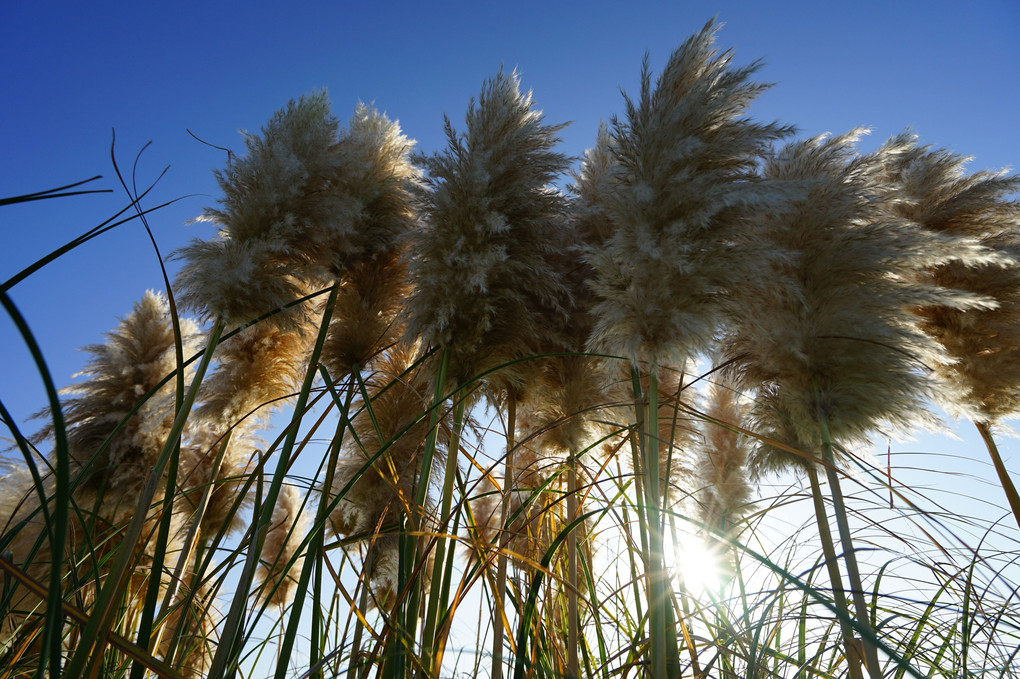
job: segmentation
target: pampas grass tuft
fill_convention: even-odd
[[[926,402],[943,393],[935,371],[951,362],[941,347],[920,329],[912,312],[918,306],[936,304],[959,309],[988,307],[990,302],[981,297],[953,292],[926,282],[928,269],[952,261],[987,261],[988,255],[973,242],[951,241],[929,235],[895,213],[896,195],[882,177],[891,152],[888,148],[863,156],[854,151],[858,131],[842,136],[816,138],[787,145],[765,163],[765,178],[801,183],[806,193],[785,209],[761,213],[757,222],[775,255],[764,285],[740,288],[738,297],[745,310],[732,319],[732,331],[726,342],[726,357],[734,362],[742,389],[758,391],[751,417],[756,432],[816,455],[821,445],[820,422],[825,422],[833,439],[847,445],[862,443],[881,425],[901,434],[918,425],[936,426]],[[756,473],[790,464],[802,464],[805,460],[763,444],[750,461]]]
[[[450,363],[458,380],[524,355],[544,330],[548,313],[562,308],[564,291],[546,258],[555,253],[559,239],[556,232],[565,214],[565,199],[551,184],[567,168],[567,157],[553,151],[561,126],[544,125],[542,113],[534,109],[530,94],[520,93],[518,75],[501,73],[486,82],[478,99],[470,103],[466,118],[467,130],[461,137],[446,120],[447,147],[444,152],[419,159],[427,172],[420,208],[423,223],[410,240],[410,272],[414,290],[408,304],[408,337],[421,338],[427,346],[446,347],[453,353]]]
[[[587,250],[586,258],[595,271],[593,287],[599,299],[594,311],[597,318],[590,349],[657,366],[682,364],[695,353],[710,348],[722,313],[719,298],[754,274],[747,251],[733,248],[745,215],[774,207],[782,196],[762,185],[755,172],[756,161],[770,143],[792,131],[775,124],[758,124],[743,116],[753,100],[766,87],[749,80],[760,65],[732,68],[731,53],[714,50],[714,35],[719,27],[711,23],[674,52],[653,87],[647,60],[642,69],[640,95],[636,101],[626,97],[626,117],[612,120],[610,137],[602,140],[588,159],[580,193],[612,227],[607,239]]]

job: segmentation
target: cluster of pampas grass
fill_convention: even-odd
[[[275,666],[275,676],[443,676],[460,668],[455,647],[474,643],[472,672],[492,676],[796,677],[1013,676],[1019,611],[1008,548],[959,557],[935,536],[953,533],[923,495],[898,487],[910,508],[897,514],[843,488],[873,437],[937,426],[936,404],[976,420],[1018,523],[1020,500],[995,446],[991,427],[1020,410],[1019,176],[964,170],[965,159],[901,134],[871,153],[857,150],[861,131],[788,142],[792,127],[754,121],[749,108],[765,86],[714,44],[719,26],[712,21],[678,48],[656,78],[645,60],[638,96],[624,98],[624,114],[604,125],[576,171],[517,72],[495,74],[469,104],[462,133],[447,119],[445,148],[418,156],[396,122],[362,104],[343,127],[322,91],[289,102],[216,174],[223,198],[199,218],[217,224],[217,234],[174,253],[181,267],[168,295],[149,292],[90,355],[80,382],[62,392],[36,437],[24,437],[3,411],[21,460],[0,458],[0,676],[97,676],[226,677]],[[681,572],[704,564],[667,562],[680,539],[705,541],[723,571],[705,593]],[[771,520],[804,497],[811,503],[812,522],[777,539]],[[892,552],[896,522],[929,526],[907,557]],[[857,555],[861,541],[889,559],[910,559],[908,576]],[[771,500],[760,492],[777,476],[794,484]],[[478,626],[466,635],[455,628],[476,601]]]
[[[935,234],[973,239],[985,248],[1002,255],[999,261],[971,261],[961,258],[929,266],[933,284],[973,294],[995,302],[981,309],[962,310],[943,305],[925,306],[921,312],[924,330],[941,344],[953,360],[935,366],[950,384],[950,391],[969,417],[991,421],[1016,414],[1020,408],[1016,386],[1020,380],[1015,328],[1020,324],[1016,258],[1020,255],[1020,234],[1010,228],[1020,216],[1020,204],[1014,196],[1020,187],[1020,176],[986,171],[967,175],[963,169],[968,159],[946,151],[917,145],[917,135],[905,134],[890,140],[886,146],[897,149],[888,168],[889,178],[898,188],[899,201],[894,208],[899,214]]]
[[[175,411],[175,388],[165,378],[176,371],[175,334],[165,296],[149,291],[107,337],[106,343],[85,347],[91,358],[80,374],[88,379],[63,391],[62,407],[74,488],[71,502],[79,510],[70,514],[67,549],[86,571],[106,559],[119,545],[129,518],[138,510],[137,499],[170,431]],[[43,509],[54,489],[50,481],[39,488],[30,474],[16,473],[4,477],[2,525],[9,527],[24,522],[24,529],[9,534],[4,548],[11,558],[25,564],[29,573],[45,581],[53,567],[63,568],[64,555],[48,554],[50,534]],[[38,615],[39,598],[23,590],[9,600],[3,628],[5,636],[33,627],[32,618]],[[147,585],[155,543],[149,542],[138,547],[130,596],[136,599]],[[179,550],[187,515],[179,511],[173,514],[166,550]],[[179,324],[183,349],[193,352],[199,329],[191,322]],[[86,578],[76,594],[80,602],[94,602],[98,582]],[[46,426],[37,435],[39,442],[53,435],[52,426]],[[155,516],[147,522],[147,532],[154,532],[157,522]],[[166,579],[157,579],[158,587],[166,588]],[[41,558],[30,558],[38,551]]]

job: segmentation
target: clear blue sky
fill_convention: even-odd
[[[291,2],[43,2],[3,2],[0,13],[0,197],[32,192],[103,174],[97,185],[117,193],[0,207],[0,281],[109,216],[126,205],[109,160],[111,129],[116,129],[118,160],[129,175],[136,151],[152,140],[138,167],[139,184],[148,185],[166,165],[171,167],[144,205],[189,196],[150,217],[163,254],[212,229],[184,223],[215,202],[217,191],[211,170],[224,166],[225,153],[191,139],[186,129],[214,145],[242,149],[239,129],[255,130],[289,99],[316,88],[328,87],[337,116],[345,120],[359,100],[376,103],[428,152],[441,146],[444,113],[460,128],[467,101],[500,66],[517,69],[551,122],[574,121],[563,135],[563,152],[577,156],[593,143],[597,124],[622,110],[621,89],[636,93],[641,61],[646,50],[656,71],[675,47],[715,15],[723,22],[719,46],[735,48],[737,64],[763,59],[760,79],[777,84],[751,109],[755,117],[797,125],[803,136],[867,125],[874,130],[869,146],[911,126],[923,141],[976,157],[973,169],[1016,166],[1020,160],[1020,4],[1013,0],[965,2],[618,2]],[[19,284],[11,293],[40,340],[58,385],[66,385],[85,359],[75,348],[97,341],[147,288],[163,288],[155,254],[137,221],[95,240]],[[0,398],[21,419],[46,403],[26,353],[7,316],[0,317]]]

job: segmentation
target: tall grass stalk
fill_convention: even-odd
[[[822,440],[822,459],[826,464],[825,468],[838,529],[843,549],[843,556],[846,567],[856,614],[856,622],[867,635],[863,643],[864,657],[868,674],[873,679],[881,679],[882,673],[879,667],[877,651],[869,639],[875,634],[871,627],[869,609],[864,598],[864,591],[850,529],[847,518],[847,510],[841,487],[831,440],[825,416],[820,412],[819,417]]]
[[[493,629],[491,679],[502,679],[503,669],[504,622],[506,606],[505,595],[506,594],[508,557],[506,553],[509,535],[504,533],[509,519],[512,484],[515,477],[514,454],[516,446],[516,438],[515,434],[516,424],[517,399],[515,394],[511,393],[507,396],[506,413],[506,448],[499,524],[500,532],[498,542],[497,565],[493,595]]]
[[[577,532],[570,530],[567,537],[567,587],[568,627],[567,648],[568,652],[567,673],[569,677],[580,677],[580,673],[578,653],[579,637],[578,571],[579,567],[577,547]],[[578,516],[578,496],[579,492],[577,467],[578,463],[576,450],[570,449],[567,465],[568,483],[567,492],[567,521],[572,524]]]
[[[1007,498],[1008,503],[1014,518],[1020,528],[1020,496],[1000,455],[988,422],[982,421],[975,421],[975,425],[980,434],[992,460],[998,479]]]
[[[262,503],[257,506],[258,515],[252,527],[248,556],[237,586],[239,592],[248,591],[254,578],[266,532],[272,521],[274,507],[286,474],[314,379],[318,372],[317,368],[333,308],[339,292],[339,282],[332,286],[324,308],[323,319],[308,364],[304,381],[298,394],[291,423],[287,430],[285,441],[279,455],[270,486]],[[236,597],[222,629],[222,639],[213,658],[209,673],[210,679],[221,679],[229,671],[234,671],[241,651],[240,644],[244,621],[245,598]]]
[[[837,556],[822,495],[822,491],[815,468],[811,467],[806,471],[810,482],[815,515],[826,567],[828,573],[835,606],[848,618],[850,617]],[[853,626],[846,620],[841,619],[840,624],[849,676],[853,679],[862,679],[861,668],[862,658]]]
[[[641,466],[638,472],[644,485],[643,517],[648,527],[648,551],[644,556],[647,572],[652,676],[672,677],[679,668],[667,667],[668,648],[676,643],[676,636],[669,631],[672,627],[667,624],[669,617],[668,575],[663,561],[664,525],[662,519],[662,502],[663,496],[659,470],[659,453],[660,439],[658,427],[659,418],[658,387],[657,377],[653,367],[648,376],[648,386],[646,394],[635,393],[635,407],[646,410],[643,419],[644,427],[640,434]]]
[[[430,674],[438,673],[444,642],[441,638],[440,618],[448,615],[449,596],[452,585],[450,571],[454,557],[452,538],[456,531],[450,526],[456,524],[457,517],[453,516],[453,496],[456,485],[460,443],[465,414],[465,395],[459,390],[454,396],[452,429],[443,479],[439,511],[434,524],[435,528],[434,545],[430,546],[434,553],[434,561],[422,632],[423,656]]]

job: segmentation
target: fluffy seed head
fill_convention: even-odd
[[[262,322],[241,331],[236,335],[222,342],[217,348],[216,355],[218,362],[216,369],[203,383],[200,392],[201,405],[197,409],[198,416],[205,422],[220,424],[219,428],[222,432],[242,419],[252,417],[257,423],[265,420],[271,412],[296,393],[303,375],[306,353],[313,338],[309,327],[304,327],[298,331],[286,331],[273,324]]]
[[[392,251],[412,223],[411,190],[419,175],[407,156],[413,143],[401,134],[399,126],[368,106],[359,104],[346,130],[340,132],[324,91],[292,101],[272,118],[259,135],[247,134],[247,155],[232,159],[226,170],[216,173],[223,195],[220,208],[207,210],[201,220],[216,222],[221,229],[213,241],[196,241],[174,254],[186,262],[178,278],[183,301],[209,318],[223,317],[231,325],[241,324],[287,304],[331,282],[349,268]],[[306,307],[273,316],[275,324],[283,326],[310,313]]]
[[[768,160],[763,170],[766,178],[801,183],[806,193],[783,209],[760,213],[757,224],[775,255],[769,262],[768,284],[739,289],[739,300],[745,311],[732,317],[732,332],[726,343],[727,357],[736,363],[741,389],[758,391],[752,416],[757,431],[813,455],[821,446],[820,423],[824,418],[833,440],[848,445],[866,441],[869,433],[882,424],[901,431],[933,420],[925,402],[939,393],[933,369],[948,361],[940,346],[918,328],[913,309],[920,305],[941,304],[956,308],[982,307],[988,303],[975,296],[943,290],[923,280],[927,269],[955,259],[987,258],[973,243],[951,242],[927,234],[894,213],[895,195],[882,177],[889,150],[862,156],[853,150],[858,131],[838,138],[820,137],[788,145]],[[752,456],[751,467],[760,472],[804,460],[764,445]]]
[[[303,251],[299,235],[324,229],[335,219],[335,196],[328,189],[338,161],[333,149],[337,141],[338,121],[331,115],[325,91],[294,100],[275,114],[259,135],[246,134],[247,154],[239,158],[232,157],[226,169],[216,174],[223,196],[219,209],[208,209],[201,219],[217,223],[221,230],[213,242],[196,241],[175,253],[176,258],[188,261],[178,278],[182,301],[208,318],[223,317],[230,324],[244,323],[299,297],[310,284],[306,278],[300,281],[291,274],[295,264],[308,261],[308,252]]]
[[[306,222],[291,235],[291,246],[301,251],[307,260],[307,271],[327,281],[362,263],[391,253],[413,224],[412,192],[419,180],[419,172],[408,158],[415,142],[402,134],[400,125],[368,105],[359,104],[331,153],[334,170],[328,178],[328,187],[324,192],[328,197],[328,217],[318,222]]]
[[[612,236],[614,229],[612,219],[607,209],[606,200],[620,189],[616,185],[621,178],[616,151],[613,147],[614,141],[607,124],[601,123],[597,132],[596,145],[585,152],[580,170],[573,174],[574,184],[570,187],[576,198],[573,208],[572,214],[580,235],[580,242],[591,247],[600,247]]]
[[[460,380],[526,352],[534,338],[541,336],[550,312],[562,309],[564,292],[546,258],[556,249],[558,225],[567,207],[564,198],[551,183],[567,166],[567,158],[553,151],[559,126],[544,125],[542,114],[534,109],[530,94],[521,94],[517,75],[500,73],[486,83],[477,101],[472,100],[468,108],[466,133],[459,137],[447,120],[447,149],[441,153],[420,159],[427,172],[426,189],[421,196],[422,227],[413,233],[409,250],[411,276],[415,290],[409,302],[408,336],[452,351],[453,378]]]
[[[395,602],[399,591],[399,562],[400,558],[399,547],[399,539],[392,535],[383,535],[374,539],[371,544],[366,559],[366,565],[370,566],[367,573],[372,605],[383,610],[390,610]],[[423,569],[423,578],[427,578],[431,573],[431,568]]]
[[[1014,197],[1020,186],[1020,175],[988,172],[965,173],[966,158],[944,150],[918,145],[915,135],[902,134],[886,144],[900,150],[886,167],[890,178],[902,198],[896,205],[897,212],[934,233],[948,237],[972,239],[1002,258],[999,262],[969,263],[953,260],[929,269],[933,281],[939,285],[989,298],[997,305],[993,308],[960,310],[944,306],[927,306],[920,309],[923,329],[938,340],[955,361],[936,367],[949,386],[950,403],[971,418],[993,421],[1020,412],[1020,267],[1020,202]]]
[[[207,241],[196,240],[176,253],[175,257],[185,260],[179,274],[180,298],[183,304],[198,311],[207,321],[221,316],[229,326],[241,325],[291,303],[312,291],[307,283],[294,276],[293,264],[287,260],[288,248],[277,242],[234,240],[221,231],[214,239]],[[304,322],[307,312],[303,305],[272,315],[270,322],[286,328]]]
[[[106,343],[84,347],[92,357],[79,375],[89,379],[62,392],[70,397],[62,404],[71,456],[80,471],[104,442],[123,421],[123,426],[88,473],[90,478],[103,481],[108,488],[119,493],[132,494],[143,485],[169,434],[174,414],[175,381],[169,381],[144,402],[139,401],[178,368],[173,327],[167,300],[162,294],[148,291],[116,328],[108,334]],[[195,351],[198,329],[190,320],[180,320],[184,358],[190,357]],[[127,420],[129,413],[137,406],[138,411]]]
[[[700,520],[706,527],[732,537],[739,533],[738,525],[753,507],[750,503],[751,491],[746,464],[750,443],[746,437],[731,427],[742,426],[746,407],[738,401],[738,394],[726,383],[715,383],[709,388],[707,415],[715,422],[706,422],[703,427],[703,444],[699,449],[698,470],[701,483]]]
[[[229,238],[242,242],[257,241],[288,241],[295,228],[301,229],[330,219],[329,199],[322,191],[336,167],[336,159],[331,150],[337,141],[338,121],[331,113],[327,93],[323,90],[289,102],[286,107],[276,112],[258,135],[245,133],[247,152],[243,157],[232,157],[226,169],[215,173],[223,195],[220,208],[206,210],[206,217],[221,225]]]
[[[641,91],[637,101],[626,98],[626,118],[612,121],[611,133],[589,156],[580,190],[596,208],[593,229],[605,231],[607,219],[612,231],[602,244],[589,248],[585,257],[596,272],[592,286],[600,300],[594,309],[597,319],[590,345],[594,350],[624,356],[635,362],[648,361],[657,366],[683,363],[692,353],[708,348],[716,332],[720,310],[719,297],[750,275],[747,252],[735,246],[742,216],[781,203],[782,194],[762,184],[755,175],[755,162],[772,141],[789,133],[789,129],[773,124],[757,124],[743,115],[764,86],[749,80],[759,64],[733,69],[729,52],[721,54],[712,47],[717,27],[712,22],[673,53],[653,89],[647,60],[643,68]]]
[[[394,250],[362,263],[347,271],[342,281],[322,355],[322,360],[334,379],[339,379],[357,366],[365,366],[381,351],[394,344],[403,332],[404,305],[409,288],[406,276],[406,261]]]

